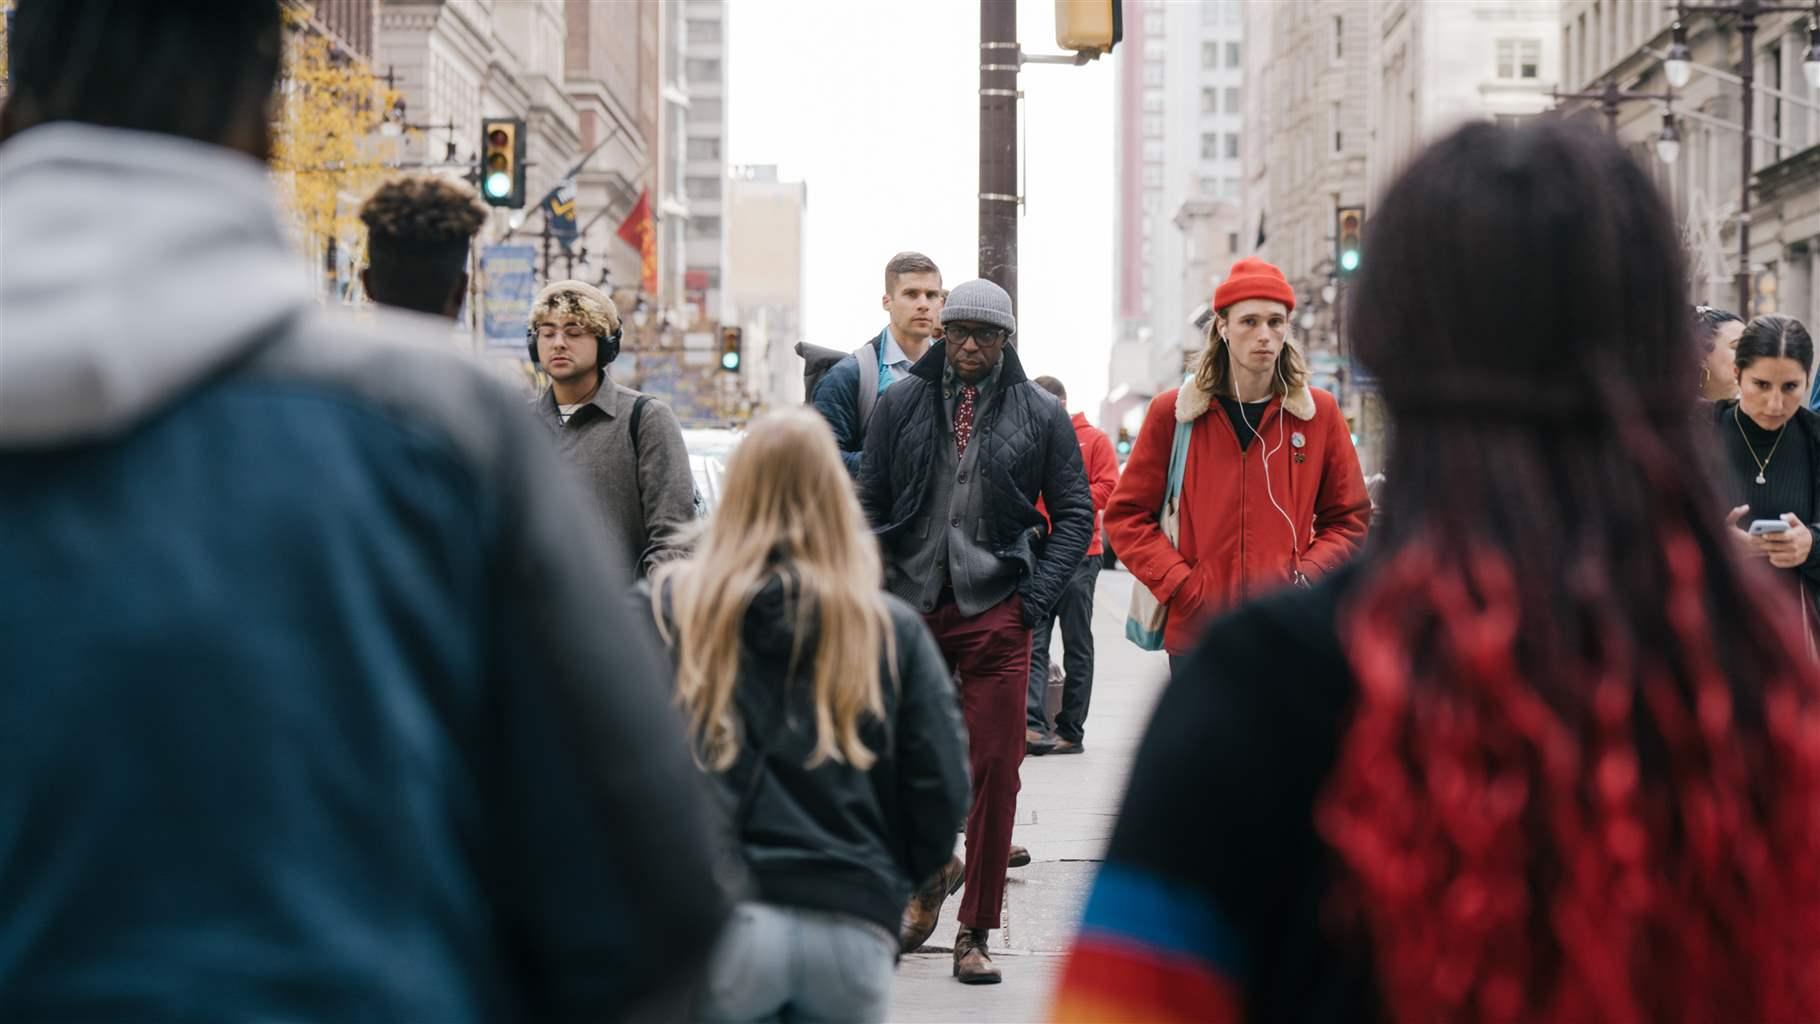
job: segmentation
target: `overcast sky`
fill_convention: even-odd
[[[979,0],[731,0],[727,40],[729,156],[733,164],[778,164],[783,179],[806,181],[808,194],[804,331],[807,340],[829,347],[854,348],[884,326],[882,266],[897,250],[918,249],[937,261],[949,286],[977,276]],[[1096,416],[1104,393],[1111,336],[1114,56],[1084,67],[1027,65],[1022,74],[1026,205],[1020,223],[1020,352],[1030,373],[1057,375],[1069,389],[1070,407]],[[1053,0],[1018,0],[1019,39],[1027,53],[1054,53]]]

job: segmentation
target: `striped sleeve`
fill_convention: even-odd
[[[1221,1024],[1242,1021],[1243,950],[1235,932],[1205,895],[1126,865],[1109,861],[1100,873],[1088,902],[1081,930],[1067,958],[1050,1017],[1057,1024],[1120,1022]]]

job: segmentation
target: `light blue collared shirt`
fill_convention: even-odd
[[[879,376],[878,393],[882,394],[900,376],[907,376],[912,367],[913,363],[898,343],[888,324],[880,336],[881,363]]]

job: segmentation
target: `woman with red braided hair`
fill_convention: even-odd
[[[1057,1020],[1511,1022],[1784,1022],[1820,1020],[1820,679],[1804,655],[1796,610],[1727,534],[1711,425],[1687,416],[1686,382],[1697,366],[1677,225],[1649,176],[1607,138],[1550,120],[1513,130],[1482,123],[1460,129],[1419,156],[1378,206],[1350,309],[1354,351],[1377,373],[1393,425],[1385,526],[1363,558],[1308,590],[1287,589],[1216,622],[1161,700],[1134,768],[1129,793],[1057,995]]]

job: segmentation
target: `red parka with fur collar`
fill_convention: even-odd
[[[1153,400],[1104,517],[1114,548],[1139,585],[1145,586],[1169,609],[1163,644],[1170,654],[1188,654],[1206,621],[1241,602],[1292,582],[1294,570],[1313,580],[1341,566],[1359,547],[1367,532],[1370,504],[1350,432],[1333,396],[1305,385],[1267,407],[1248,448],[1241,450],[1234,426],[1222,407],[1192,381]],[[1177,421],[1192,424],[1180,504],[1179,550],[1166,539],[1159,523]]]

